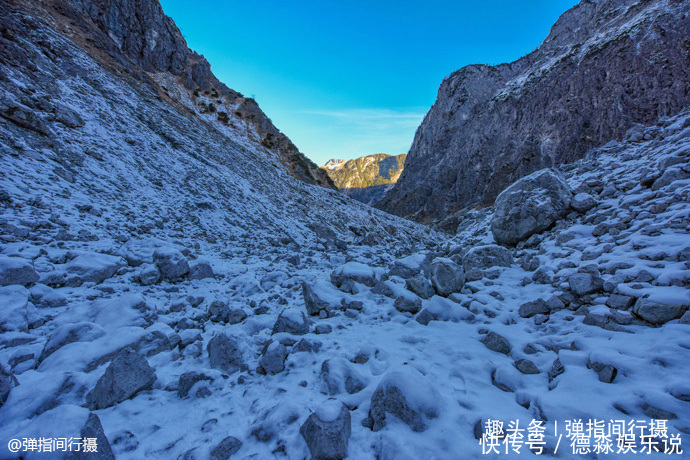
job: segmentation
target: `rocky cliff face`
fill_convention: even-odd
[[[582,1],[561,16],[540,48],[514,62],[495,66],[473,65],[462,68],[444,79],[439,89],[437,100],[418,129],[400,180],[379,206],[388,211],[424,222],[446,219],[471,208],[489,206],[500,191],[517,179],[539,169],[574,161],[590,149],[620,138],[635,124],[650,125],[662,116],[674,114],[690,103],[690,2],[674,0],[646,1],[618,0]]]
[[[337,188],[351,197],[370,205],[377,204],[399,178],[404,168],[406,154],[394,156],[385,154],[374,154],[347,161],[336,159],[329,160],[322,168],[330,177]]]
[[[188,48],[186,41],[173,21],[165,15],[159,3],[151,0],[101,0],[95,1],[73,0],[55,0],[48,3],[48,9],[60,15],[56,19],[63,24],[66,18],[74,29],[69,31],[72,36],[90,48],[94,48],[102,63],[140,77],[156,88],[160,83],[160,73],[169,74],[196,96],[202,95],[209,96],[209,100],[195,101],[202,112],[210,111],[218,114],[218,120],[227,125],[241,119],[252,127],[263,146],[277,156],[282,165],[295,177],[306,182],[329,187],[333,186],[328,177],[315,164],[305,157],[289,139],[277,129],[252,98],[247,98],[227,87],[214,76],[207,59]],[[157,88],[162,93],[166,93],[168,88]]]

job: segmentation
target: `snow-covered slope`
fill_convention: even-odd
[[[612,143],[563,169],[576,207],[550,227],[507,249],[491,245],[493,208],[470,214],[451,241],[419,225],[376,211],[337,192],[295,180],[261,144],[252,125],[236,120],[227,126],[199,109],[199,98],[161,71],[142,79],[106,67],[93,56],[97,51],[67,38],[53,16],[15,3],[2,5],[0,143],[0,458],[61,458],[62,453],[9,452],[11,439],[95,437],[103,458],[301,458],[325,456],[362,459],[487,458],[477,440],[487,419],[515,421],[524,429],[534,419],[546,421],[545,450],[561,458],[574,457],[564,426],[571,419],[667,424],[666,446],[673,439],[690,442],[689,362],[690,190],[690,111],[645,130],[632,131],[624,143]]]

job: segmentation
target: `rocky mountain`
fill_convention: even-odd
[[[443,79],[435,103],[418,129],[401,178],[379,205],[381,209],[422,222],[448,220],[447,227],[454,230],[459,215],[472,208],[490,206],[500,192],[517,179],[537,170],[575,161],[591,149],[613,140],[622,140],[628,129],[655,124],[659,117],[675,114],[690,103],[690,2],[674,0],[645,1],[625,0],[588,0],[581,2],[560,17],[540,47],[514,62],[495,66],[469,65]]]
[[[222,87],[189,89],[172,71],[145,69],[151,52],[171,23],[154,33],[142,13],[159,8],[155,0],[79,3],[26,0],[0,3],[0,437],[0,458],[112,459],[305,458],[491,458],[494,447],[510,458],[539,452],[554,458],[580,458],[582,445],[618,458],[655,449],[679,458],[690,441],[688,333],[690,326],[690,108],[588,153],[575,162],[534,172],[504,189],[493,206],[466,213],[453,237],[364,205],[337,191],[298,180],[289,173],[250,120],[229,115],[227,125],[208,106],[218,104]],[[141,63],[127,56],[116,42],[95,25],[107,15],[111,30],[138,30],[155,42],[140,49]],[[605,428],[602,438],[565,427],[574,419]],[[525,437],[505,436],[509,427]],[[507,442],[534,436],[531,443]]]
[[[394,156],[380,153],[365,156],[350,160],[331,159],[322,168],[329,176],[337,188],[352,198],[370,205],[376,204],[396,182],[404,169],[406,154]]]
[[[284,167],[295,177],[306,182],[332,187],[330,180],[316,165],[303,155],[291,141],[277,129],[259,107],[256,101],[228,88],[213,75],[209,63],[204,57],[189,49],[184,38],[172,20],[165,15],[159,3],[146,0],[129,0],[124,2],[109,0],[96,2],[80,0],[49,1],[50,8],[59,15],[54,17],[77,43],[98,51],[95,56],[102,65],[135,76],[171,102],[177,102],[171,88],[167,88],[172,82],[189,90],[194,97],[185,101],[188,105],[194,104],[192,110],[209,114],[223,124],[230,126],[244,124],[251,126],[253,133],[260,141],[262,146],[276,156]],[[164,83],[156,78],[165,78]]]

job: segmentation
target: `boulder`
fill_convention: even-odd
[[[375,286],[378,281],[378,278],[375,270],[371,266],[356,262],[348,262],[333,271],[330,276],[331,281],[334,286],[339,287],[347,280],[351,280],[365,285],[369,287]]]
[[[365,388],[368,382],[364,376],[354,369],[355,365],[344,358],[340,357],[336,357],[325,360],[322,364],[320,377],[325,387],[325,393],[332,395],[336,395],[345,392],[349,394],[354,394],[359,392]]]
[[[82,439],[88,438],[95,439],[95,443],[97,447],[97,452],[73,451],[67,454],[63,460],[114,460],[115,457],[112,451],[111,445],[105,433],[100,420],[97,414],[90,412],[85,423],[80,431],[80,435]]]
[[[429,299],[435,295],[435,291],[430,281],[425,277],[421,274],[418,274],[409,278],[405,281],[407,289],[418,296],[423,299]]]
[[[420,299],[415,296],[400,296],[395,300],[394,305],[397,310],[404,313],[406,312],[410,313],[415,314],[421,309],[422,303],[421,299]]]
[[[522,304],[519,308],[518,312],[520,317],[525,318],[529,318],[534,316],[538,314],[546,314],[551,313],[547,302],[540,298],[533,301]]]
[[[184,255],[179,250],[169,247],[163,247],[155,250],[153,254],[153,260],[160,272],[162,278],[168,281],[177,281],[186,275],[190,269],[189,265]]]
[[[432,261],[430,268],[431,280],[432,285],[438,294],[445,297],[453,293],[460,292],[464,284],[465,280],[463,269],[450,259],[446,258],[437,258]]]
[[[1,365],[0,366],[0,408],[4,404],[7,399],[12,388],[16,387],[19,383],[15,376]]]
[[[227,460],[231,458],[231,456],[238,452],[242,446],[243,443],[238,439],[232,436],[228,436],[221,441],[210,453],[210,460]]]
[[[540,372],[536,365],[531,360],[525,359],[519,359],[515,361],[515,366],[521,373],[526,374],[539,374]]]
[[[53,331],[47,341],[36,363],[38,367],[39,364],[50,355],[59,349],[68,344],[76,342],[90,342],[99,338],[106,334],[105,330],[100,326],[94,323],[88,322],[79,322],[67,324],[60,326]]]
[[[126,348],[119,353],[106,369],[105,373],[98,380],[95,387],[86,397],[88,406],[91,410],[96,410],[106,408],[131,398],[140,392],[151,388],[157,378],[155,372],[148,363],[145,357],[129,348]]]
[[[39,276],[30,262],[24,259],[16,257],[10,257],[0,256],[0,286],[17,285],[27,286],[37,282],[39,280]]]
[[[274,324],[272,332],[273,334],[280,333],[288,333],[296,335],[303,335],[309,333],[309,321],[305,313],[294,309],[285,309],[280,314]]]
[[[574,210],[581,213],[585,213],[596,206],[597,202],[590,194],[586,193],[579,193],[574,195],[571,202],[571,205]]]
[[[191,371],[182,374],[179,379],[178,386],[178,397],[183,398],[188,396],[189,392],[196,383],[203,380],[211,381],[215,380],[210,376],[200,372]]]
[[[282,372],[285,368],[284,362],[288,355],[287,348],[282,344],[278,342],[273,342],[268,347],[262,356],[259,362],[259,368],[266,374],[274,375]]]
[[[632,312],[639,317],[653,324],[659,325],[681,317],[687,309],[686,305],[675,303],[664,303],[644,298],[640,298],[636,302],[632,309]]]
[[[404,366],[389,372],[384,376],[374,392],[371,401],[368,417],[363,423],[374,431],[378,431],[385,427],[388,421],[388,416],[392,416],[406,424],[415,432],[421,432],[427,429],[429,420],[439,416],[442,403],[440,394],[429,380],[417,370],[410,366]]]
[[[492,331],[483,337],[480,341],[489,349],[496,352],[504,354],[509,354],[512,348],[509,341],[501,335]]]
[[[600,290],[603,289],[603,282],[600,278],[596,277],[589,273],[573,273],[568,277],[569,289],[575,294],[579,296],[587,295]]]
[[[115,275],[119,269],[125,265],[124,261],[121,257],[97,253],[88,253],[79,253],[65,264],[65,274],[66,272],[65,285],[72,287],[77,287],[86,282],[100,283]]]
[[[491,230],[496,242],[502,245],[513,245],[547,229],[557,220],[566,216],[570,209],[572,193],[565,179],[561,173],[552,169],[542,169],[519,180],[499,194],[495,202],[495,213],[491,223]]]
[[[464,256],[462,261],[465,272],[475,269],[484,270],[495,266],[504,267],[510,267],[513,262],[513,258],[511,252],[507,249],[501,246],[492,244],[474,247],[469,250]]]
[[[612,383],[616,376],[618,371],[615,367],[611,365],[598,362],[588,362],[587,367],[593,370],[597,373],[599,380],[604,383]]]
[[[348,454],[348,443],[351,431],[351,418],[348,408],[342,403],[333,399],[329,399],[307,418],[300,428],[300,433],[308,446],[312,460],[333,460],[346,458]]]
[[[313,316],[318,315],[322,311],[328,312],[333,308],[332,303],[332,298],[325,291],[322,285],[319,283],[312,285],[302,281],[302,291],[304,303],[308,314]]]
[[[211,367],[231,374],[238,371],[246,369],[242,354],[238,346],[237,339],[228,337],[224,334],[218,334],[209,341],[207,347]]]
[[[188,278],[192,280],[213,279],[215,276],[214,272],[209,262],[204,260],[197,260],[189,264],[189,269]]]
[[[153,285],[159,282],[161,278],[161,273],[155,265],[151,264],[143,264],[140,269],[137,278],[140,284],[144,286],[148,286]]]

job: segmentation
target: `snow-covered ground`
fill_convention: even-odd
[[[301,429],[309,419],[334,428],[329,447],[346,445],[349,459],[517,458],[531,455],[526,444],[517,452],[483,454],[479,439],[487,421],[517,422],[525,430],[533,420],[545,421],[544,453],[560,458],[630,458],[618,452],[615,436],[611,454],[592,453],[573,456],[568,421],[594,421],[634,423],[640,452],[640,429],[656,428],[659,442],[682,441],[680,459],[690,450],[690,312],[690,237],[690,112],[629,134],[625,143],[610,143],[578,163],[561,168],[574,193],[573,210],[554,225],[511,248],[493,246],[491,209],[471,213],[452,238],[368,207],[335,191],[304,184],[290,177],[243,123],[225,127],[202,113],[186,113],[112,73],[56,33],[38,28],[44,42],[25,43],[40,71],[3,66],[7,78],[0,80],[3,106],[36,117],[22,123],[3,117],[0,129],[0,458],[17,458],[8,451],[10,439],[96,436],[103,451],[107,440],[116,458],[253,458],[309,458],[315,430]],[[189,91],[158,75],[177,102],[195,112]],[[24,458],[52,458],[57,455],[31,452]],[[47,42],[54,55],[38,53]]]

